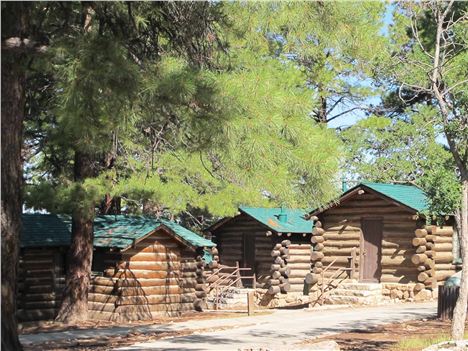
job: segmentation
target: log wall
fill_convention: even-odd
[[[100,249],[95,250],[93,264],[93,272],[88,295],[89,318],[94,319],[120,321],[139,320],[149,320],[162,315],[173,316],[185,311],[203,309],[205,302],[207,287],[201,250],[195,251],[183,245],[163,231],[152,234],[131,248],[123,252]],[[18,318],[19,322],[51,319],[55,317],[61,302],[61,292],[64,286],[65,274],[64,249],[56,248],[46,248],[42,249],[23,249],[20,256],[18,303]]]
[[[339,205],[326,211],[319,216],[324,229],[323,236],[323,242],[316,242],[322,249],[323,257],[319,258],[324,268],[336,258],[335,267],[348,267],[350,260],[346,257],[351,256],[352,248],[356,248],[359,258],[362,237],[361,222],[362,218],[382,218],[383,226],[383,231],[381,253],[381,276],[380,281],[384,283],[403,283],[416,282],[418,273],[410,258],[415,254],[415,249],[411,243],[418,225],[417,221],[413,217],[413,213],[400,206],[395,205],[373,194],[365,193],[344,201]],[[326,271],[325,278],[334,273]],[[360,267],[358,262],[358,272]]]
[[[258,287],[264,287],[268,283],[270,276],[270,267],[272,262],[271,251],[274,245],[272,237],[265,236],[268,228],[245,214],[241,214],[213,231],[219,254],[220,263],[224,265],[235,266],[238,261],[242,267],[243,257],[243,234],[255,236],[255,267],[252,267],[256,275]],[[245,275],[251,275],[248,271]]]
[[[17,313],[19,322],[53,319],[58,311],[61,301],[61,292],[64,286],[65,278],[65,261],[64,263],[65,252],[65,248],[26,248],[21,250],[20,256],[18,276]]]
[[[434,258],[435,278],[439,286],[448,278],[457,272],[460,268],[454,262],[454,258],[453,235],[456,235],[453,226],[431,226],[427,228],[431,233],[433,237],[435,257]]]
[[[156,232],[140,242],[135,247],[118,254],[108,253],[102,256],[104,260],[106,268],[103,275],[93,277],[89,293],[89,303],[90,317],[95,319],[121,321],[136,320],[149,320],[161,315],[172,316],[177,315],[184,311],[192,310],[202,305],[204,298],[203,292],[204,280],[203,271],[199,269],[196,259],[197,253],[185,247],[163,232]]]
[[[246,214],[241,214],[217,228],[213,232],[219,251],[220,263],[229,266],[235,266],[237,261],[242,265],[243,258],[242,235],[246,234],[255,236],[255,265],[254,269],[257,279],[257,287],[268,289],[271,294],[279,292],[285,293],[290,292],[302,292],[304,288],[304,278],[311,270],[310,261],[311,246],[310,241],[311,233],[279,233],[273,232],[268,228]]]
[[[291,292],[300,292],[304,291],[304,280],[306,275],[310,273],[311,266],[310,265],[310,253],[311,247],[310,243],[295,242],[294,237],[290,246],[289,244],[289,259],[287,265],[289,269],[289,283],[291,286]],[[310,234],[308,236],[310,239]]]

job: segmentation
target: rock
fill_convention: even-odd
[[[468,348],[468,340],[464,340],[462,341],[456,342],[452,341],[444,342],[434,345],[428,347],[422,350],[423,351],[466,351]]]
[[[401,299],[403,295],[403,294],[400,290],[396,289],[392,289],[394,290],[391,290],[390,297],[393,299]]]
[[[324,341],[312,344],[300,349],[300,350],[305,351],[340,351],[340,349],[339,345],[335,341],[331,340],[327,341]]]
[[[428,289],[424,289],[415,294],[414,299],[416,302],[421,301],[426,301],[431,299],[432,298],[432,294],[431,291],[427,290]]]

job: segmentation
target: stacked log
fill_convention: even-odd
[[[282,247],[280,248],[281,256],[282,260],[283,258],[283,263],[279,271],[281,274],[280,281],[280,285],[279,285],[282,293],[287,293],[291,288],[289,281],[290,270],[288,269],[287,265],[289,261],[290,257],[289,252],[289,246],[291,245],[291,241],[289,240],[283,240],[281,243]]]
[[[196,275],[197,283],[195,287],[195,292],[196,298],[193,303],[195,310],[199,311],[203,311],[204,308],[206,308],[206,301],[205,303],[206,294],[208,291],[208,286],[206,283],[204,268],[205,268],[205,262],[200,254],[196,259]]]
[[[270,274],[270,278],[268,282],[268,288],[267,293],[271,295],[276,295],[274,294],[280,293],[281,290],[279,286],[279,280],[278,278],[282,276],[280,269],[284,261],[280,258],[281,254],[280,250],[282,247],[281,243],[276,244],[271,252],[271,256],[273,259],[273,263],[271,266]]]
[[[240,214],[213,231],[220,251],[221,263],[228,266],[235,266],[237,262],[243,262],[243,248],[245,243],[244,238],[248,236],[255,240],[255,271],[257,287],[268,289],[272,259],[270,253],[274,244],[278,238],[277,234],[270,231],[265,231],[265,226],[251,217],[245,214]]]
[[[106,269],[104,277],[97,276],[92,279],[88,296],[90,317],[95,319],[119,321],[138,320],[149,320],[161,315],[177,316],[183,311],[193,310],[196,297],[196,288],[199,284],[199,278],[197,274],[197,264],[194,252],[188,248],[181,249],[174,240],[165,236],[156,234],[142,241],[139,248],[126,250],[122,253],[121,260],[114,262],[116,269]],[[105,254],[104,261],[117,257]],[[203,299],[205,296],[197,296]]]
[[[273,295],[279,293],[286,293],[290,290],[289,277],[290,271],[287,266],[287,263],[289,259],[289,250],[288,248],[291,243],[289,240],[283,240],[282,242],[276,244],[271,252],[271,256],[273,259],[273,263],[270,268],[270,278],[268,281],[268,287],[267,294]]]
[[[103,262],[113,263],[114,269],[104,269],[104,277],[94,277],[88,294],[90,318],[105,320],[123,321],[152,319],[162,315],[173,316],[185,311],[203,308],[207,292],[206,281],[205,263],[202,258],[203,252],[200,250],[195,253],[191,248],[182,246],[164,233],[155,233],[138,243],[136,247],[122,252],[121,257],[110,252],[106,253],[102,258]]]
[[[287,269],[289,272],[289,282],[291,286],[291,292],[304,292],[304,281],[306,277],[311,271],[310,260],[311,244],[307,243],[299,243],[290,244],[289,249],[289,259]]]
[[[425,288],[434,289],[436,281],[435,279],[434,260],[435,256],[434,245],[434,237],[431,233],[431,227],[427,227],[425,228],[419,228],[415,230],[415,236],[412,240],[412,244],[415,248],[416,253],[411,258],[412,263],[415,265],[418,272],[417,279],[418,283],[415,288],[417,290],[421,290]]]
[[[218,273],[219,261],[219,253],[217,248],[213,246],[210,250],[212,256],[212,260],[208,265],[207,274],[205,274],[210,276],[207,279],[207,283],[212,283],[216,281],[219,277]]]
[[[216,247],[212,247],[210,251],[211,251],[212,259],[212,260],[208,265],[210,269],[214,269],[218,268],[219,264],[219,253],[217,248]]]
[[[434,239],[434,250],[436,253],[435,260],[435,266],[436,278],[437,282],[442,282],[457,272],[457,267],[454,263],[453,249],[453,240],[454,230],[452,226],[432,226],[431,228]]]
[[[316,221],[314,225],[314,229],[312,231],[311,243],[312,243],[310,255],[312,275],[308,275],[306,279],[306,283],[311,284],[319,281],[319,277],[323,270],[323,262],[325,246],[324,244],[325,240],[324,234],[325,232],[320,221]]]
[[[59,248],[47,248],[41,249],[30,248],[21,250],[18,277],[17,314],[19,322],[53,319],[60,306],[61,300],[61,294],[65,281],[65,273],[63,270],[62,253]]]

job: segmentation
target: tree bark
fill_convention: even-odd
[[[22,129],[24,114],[24,74],[19,72],[14,62],[8,62],[3,56],[1,71],[2,100],[1,107],[1,147],[2,151],[1,164],[1,229],[2,239],[1,243],[2,261],[1,275],[2,289],[2,344],[1,350],[18,350],[20,346],[17,334],[16,309],[16,288],[20,229],[21,231],[21,211],[22,163],[21,159]]]
[[[58,321],[71,324],[80,321],[85,321],[88,317],[88,293],[91,271],[93,248],[93,238],[94,204],[90,201],[85,200],[83,206],[74,210],[72,216],[72,239],[68,254],[67,273],[62,303],[56,319]],[[75,150],[74,178],[76,182],[80,182],[93,175],[92,164],[92,156]]]
[[[99,213],[102,215],[117,215],[121,214],[121,197],[117,196],[112,197],[110,194],[106,194],[99,208]]]
[[[460,150],[454,138],[449,116],[454,115],[454,104],[447,103],[450,96],[447,89],[443,68],[451,56],[447,54],[447,43],[442,43],[446,40],[444,34],[447,30],[448,19],[450,13],[453,9],[454,0],[447,3],[436,2],[433,11],[436,27],[435,43],[431,73],[430,77],[432,94],[436,98],[443,120],[444,132],[451,152],[460,174],[460,180],[462,187],[462,197],[460,221],[461,225],[460,242],[462,258],[462,273],[460,291],[454,311],[452,323],[452,338],[457,341],[463,339],[467,313],[468,293],[468,257],[467,253],[468,247],[468,166],[464,157],[466,150]],[[440,5],[446,4],[445,9]],[[458,133],[464,133],[461,129]]]
[[[22,186],[22,165],[21,154],[25,99],[25,70],[22,64],[22,55],[15,52],[4,51],[2,46],[1,73],[1,148],[2,152],[1,163],[1,248],[2,255],[1,262],[1,325],[1,350],[22,350],[17,331],[16,307],[17,275],[22,206],[21,190]],[[26,29],[26,5],[21,3],[9,3],[2,7],[2,21],[9,20],[10,26],[2,34],[2,40],[4,35],[22,36]]]
[[[462,273],[459,294],[453,315],[452,326],[452,338],[455,340],[464,340],[464,335],[465,323],[467,314],[468,296],[468,179],[464,179],[462,185],[462,202],[460,220],[461,218],[461,229],[460,242],[462,258]]]

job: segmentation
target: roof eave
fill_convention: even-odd
[[[142,241],[152,235],[157,231],[161,229],[162,229],[173,238],[180,243],[186,246],[191,246],[191,245],[185,242],[174,233],[173,230],[161,223],[152,230],[147,234],[139,238],[134,240],[134,242],[126,247],[121,249],[122,252],[126,251],[131,248],[132,248],[138,243]]]
[[[326,207],[321,209],[316,209],[308,215],[313,216],[321,214],[326,211],[340,205],[340,203],[349,198],[352,197],[361,190],[365,190],[375,195],[379,196],[383,198],[387,201],[395,205],[420,215],[424,218],[424,214],[419,211],[419,210],[406,205],[395,199],[387,196],[384,194],[369,187],[364,184],[360,184],[350,189],[346,192],[341,195],[339,199],[335,202],[328,203]]]
[[[236,217],[238,216],[234,216],[232,217],[225,217],[215,222],[215,223],[204,229],[203,228],[203,232],[207,233],[208,232],[212,232],[214,231],[223,225],[227,223]]]

